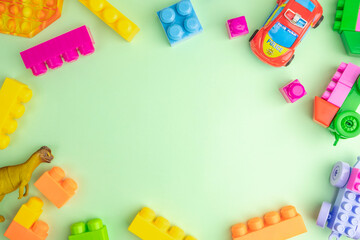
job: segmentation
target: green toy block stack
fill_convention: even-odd
[[[83,222],[74,223],[71,227],[71,235],[67,238],[70,240],[109,240],[109,239],[106,226],[104,225],[103,224],[101,219],[93,219],[89,221],[86,224]]]

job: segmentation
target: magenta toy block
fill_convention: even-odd
[[[226,24],[230,40],[231,39],[232,39],[239,36],[248,34],[249,32],[245,16],[242,16],[240,17],[228,20]]]
[[[346,188],[353,191],[358,192],[360,192],[360,169],[354,168],[353,168],[348,182]]]
[[[304,87],[303,86],[298,80],[299,79],[297,79],[293,81],[279,89],[285,99],[288,103],[293,103],[295,102],[307,94]]]
[[[37,76],[47,73],[47,66],[52,69],[54,69],[62,66],[63,62],[62,59],[68,62],[76,61],[79,56],[78,51],[83,55],[87,55],[91,54],[95,51],[94,46],[94,42],[90,30],[86,26],[82,26],[38,45],[31,48],[20,53],[23,61],[27,69],[31,69],[34,75]]]
[[[326,100],[331,103],[340,108],[344,102],[348,95],[351,89],[350,87],[341,83],[340,82],[336,83],[332,81],[328,86],[327,89],[322,96],[323,99]]]

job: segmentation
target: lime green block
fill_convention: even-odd
[[[338,3],[336,12],[335,17],[334,30],[339,32],[346,31],[355,31],[357,22],[357,20],[360,8],[360,0],[339,0]]]
[[[344,31],[341,33],[341,37],[343,41],[345,48],[348,54],[348,55],[355,56],[360,56],[360,32],[348,31]]]
[[[71,235],[67,238],[70,240],[109,240],[108,234],[106,226],[105,227],[100,219],[91,219],[86,225],[84,222],[80,222],[76,223],[71,226]]]

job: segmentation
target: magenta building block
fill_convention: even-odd
[[[301,83],[297,79],[293,81],[279,89],[281,93],[285,99],[288,103],[293,103],[295,102],[306,95],[307,93],[305,90],[305,89]]]
[[[345,63],[341,63],[341,64],[337,70],[337,71],[333,77],[332,81],[336,82],[340,82],[349,87],[352,88],[352,87],[356,81],[360,74],[360,67],[351,63],[347,64]]]
[[[94,41],[91,34],[89,29],[85,25],[75,29],[68,32],[31,48],[20,53],[21,56],[26,68],[28,69],[30,68],[35,76],[38,76],[47,73],[47,65],[50,69],[54,69],[62,66],[64,60],[68,62],[76,61],[79,56],[78,51],[83,55],[87,55],[92,54],[95,50],[94,45]]]
[[[350,87],[339,82],[336,83],[336,82],[331,81],[327,88],[327,89],[322,96],[323,99],[335,105],[340,108],[347,97],[351,89]]]
[[[240,17],[228,20],[226,24],[230,40],[231,39],[232,39],[239,36],[248,34],[249,32],[245,16],[242,16]]]
[[[351,172],[350,178],[349,179],[346,188],[353,191],[358,192],[360,193],[360,169],[354,168],[353,168]]]

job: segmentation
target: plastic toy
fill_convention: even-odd
[[[176,4],[157,12],[157,14],[171,46],[182,41],[198,34],[203,31],[203,29],[195,12],[192,3],[188,0],[182,0]]]
[[[301,83],[297,79],[293,81],[279,89],[284,98],[285,98],[286,102],[290,103],[294,103],[295,102],[306,95],[307,93],[305,90],[305,89]]]
[[[48,147],[44,146],[34,153],[25,163],[13,166],[9,166],[0,168],[0,202],[2,201],[6,194],[8,194],[18,189],[19,189],[19,199],[28,195],[29,186],[29,182],[31,178],[33,171],[42,163],[50,163],[54,158],[51,151]],[[4,221],[4,217],[0,215],[0,222]],[[23,192],[25,187],[25,193]]]
[[[258,217],[250,219],[246,224],[242,223],[234,225],[231,229],[232,235],[232,240],[283,240],[291,238],[301,234],[307,232],[304,222],[300,214],[297,213],[295,207],[291,206],[286,206],[280,209],[280,213],[275,211],[269,212],[264,215],[263,219]]]
[[[327,226],[332,232],[329,237],[329,240],[337,240],[343,235],[353,239],[360,239],[360,228],[358,227],[360,222],[360,190],[359,186],[360,180],[359,175],[360,169],[360,156],[358,160],[352,169],[347,163],[341,161],[336,163],[333,168],[330,177],[330,183],[335,187],[339,188],[339,190],[335,201],[332,206],[327,202],[323,202],[317,220],[317,225],[323,228],[327,225]]]
[[[38,221],[34,223],[30,229],[28,229],[24,227],[18,223],[14,221],[13,220],[4,235],[4,236],[11,240],[44,240],[47,238],[48,234],[49,228],[48,224],[42,221]]]
[[[0,0],[0,33],[8,34],[13,35],[30,38],[33,37],[51,24],[61,16],[63,0],[54,0],[32,1],[16,1]]]
[[[150,208],[144,207],[137,215],[129,227],[128,230],[143,240],[197,240],[191,236],[186,236],[183,230],[176,226],[170,226],[169,221],[161,216],[157,217],[154,211]]]
[[[0,149],[4,149],[7,148],[10,142],[10,137],[7,135],[14,132],[17,127],[17,123],[14,119],[19,118],[23,115],[25,111],[25,107],[20,103],[25,103],[29,101],[32,97],[32,91],[24,84],[20,82],[10,78],[6,78],[4,83],[0,91],[0,129],[3,131],[0,131]]]
[[[323,20],[323,9],[317,0],[277,0],[277,5],[261,29],[254,32],[250,39],[250,45],[253,52],[260,60],[272,66],[277,67],[288,66],[294,58],[295,49],[303,39],[310,28],[310,26],[314,28],[318,27]]]
[[[94,46],[94,42],[92,38],[91,34],[89,30],[86,26],[82,26],[38,45],[31,48],[20,53],[21,56],[26,68],[28,69],[30,68],[35,76],[38,76],[46,73],[47,69],[46,64],[49,68],[54,69],[62,66],[63,63],[62,58],[67,62],[72,62],[77,60],[79,56],[78,51],[83,55],[87,55],[91,54],[95,51]]]
[[[349,64],[341,63],[322,97],[315,97],[314,104],[314,115],[313,117],[314,121],[325,127],[326,126],[335,137],[334,147],[338,142],[341,139],[353,138],[360,134],[360,116],[357,110],[360,103],[360,83],[358,79],[360,74],[360,67],[350,63]]]
[[[140,30],[137,25],[136,25],[109,3],[105,0],[78,0],[92,12],[109,26],[127,41],[130,42],[133,38]]]
[[[35,197],[31,197],[28,202],[22,205],[18,212],[13,220],[14,221],[24,227],[28,229],[37,221],[42,213],[43,201],[39,198]]]
[[[236,37],[248,34],[249,32],[245,16],[240,16],[242,17],[235,18],[228,20],[227,19],[226,25],[230,40],[231,39],[236,38]]]
[[[356,56],[360,56],[360,0],[339,0],[337,6],[336,14],[335,18],[334,29],[336,31],[340,34],[344,44],[346,50],[349,55]]]
[[[35,183],[34,186],[49,200],[53,203],[56,207],[61,208],[70,198],[74,196],[75,192],[78,187],[77,183],[71,178],[65,178],[65,172],[59,167],[54,167],[49,171],[45,172]]]
[[[71,226],[71,234],[68,238],[68,240],[109,240],[109,239],[106,226],[102,223],[101,219],[92,219],[85,224],[84,222],[80,222],[76,223]]]

